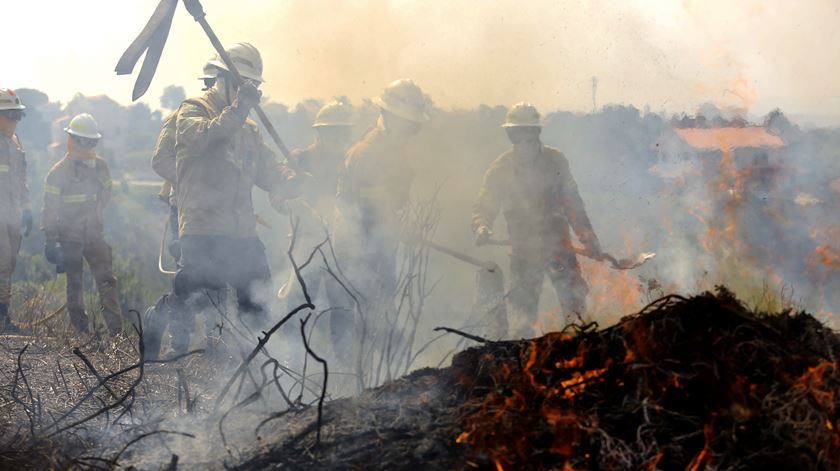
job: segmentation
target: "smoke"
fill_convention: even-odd
[[[752,107],[752,113],[763,114],[779,106],[796,115],[807,115],[816,122],[836,121],[840,59],[825,48],[838,41],[838,8],[832,1],[819,0],[770,7],[761,2],[642,2],[630,5],[611,2],[504,1],[476,3],[463,0],[443,2],[364,0],[339,5],[325,0],[302,2],[268,2],[249,0],[232,2],[204,1],[210,22],[224,42],[250,41],[262,49],[266,67],[266,92],[276,101],[295,104],[309,97],[345,95],[356,101],[376,95],[394,77],[411,76],[444,108],[472,108],[480,104],[507,105],[526,99],[545,109],[591,110],[590,77],[599,77],[599,103],[625,103],[670,112],[695,109],[702,102],[713,101],[726,106]],[[133,79],[112,75],[114,63],[152,12],[148,2],[89,1],[83,7],[55,4],[45,16],[36,2],[13,1],[19,19],[2,32],[10,38],[28,38],[31,23],[38,22],[43,41],[29,41],[26,47],[10,48],[8,63],[16,65],[7,85],[37,87],[66,102],[78,91],[90,94],[105,93],[125,103],[129,97]],[[193,89],[193,79],[213,52],[201,30],[184,11],[179,11],[152,89],[144,100],[153,107],[164,86],[174,83]],[[71,38],[83,54],[54,47],[68,40],[67,24],[96,24],[95,28],[74,28]],[[752,91],[746,96],[740,86]]]

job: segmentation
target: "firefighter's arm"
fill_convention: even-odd
[[[301,176],[296,174],[294,170],[277,160],[274,154],[257,133],[257,169],[254,182],[259,188],[269,193],[272,207],[281,213],[285,212],[285,201],[298,197],[300,193]]]
[[[501,208],[499,176],[495,166],[491,166],[484,175],[482,186],[479,192],[478,198],[473,207],[472,222],[472,230],[476,234],[477,242],[487,241],[492,234],[492,228],[496,218]]]
[[[170,183],[174,183],[176,179],[175,136],[176,130],[171,126],[164,126],[158,138],[151,161],[152,168],[156,173]]]
[[[231,107],[225,107],[219,115],[212,117],[207,117],[204,107],[187,102],[182,105],[176,121],[177,141],[182,144],[190,147],[190,153],[194,155],[204,154],[207,148],[213,144],[230,137],[242,127],[246,118]]]
[[[27,164],[25,158],[22,158],[20,164],[17,169],[16,181],[19,185],[19,194],[21,199],[20,203],[21,207],[24,211],[31,210],[29,190],[26,175]],[[16,135],[14,138],[19,147],[21,147]]]
[[[569,222],[577,237],[592,254],[600,254],[601,250],[599,241],[596,235],[586,212],[585,207],[575,180],[571,172],[568,161],[565,157],[561,155],[559,172],[561,197],[564,211]]]
[[[103,161],[100,162],[101,168],[99,174],[100,182],[101,180],[102,189],[99,196],[100,208],[103,209],[109,204],[112,194],[113,181],[107,164]]]
[[[43,205],[41,215],[41,228],[45,234],[47,240],[57,240],[59,233],[58,229],[59,221],[59,217],[58,213],[61,195],[61,188],[57,181],[58,177],[53,169],[47,175],[44,187],[44,192]]]

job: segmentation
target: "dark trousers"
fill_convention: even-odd
[[[205,290],[218,291],[230,286],[236,292],[239,315],[245,316],[245,320],[258,325],[266,319],[267,307],[257,299],[256,291],[270,283],[271,277],[264,246],[257,237],[243,238],[203,235],[185,235],[180,238],[180,252],[179,269],[173,281],[173,294],[164,296],[147,315],[148,334],[147,351],[150,356],[157,356],[163,332],[168,325],[173,338],[173,349],[177,352],[185,351],[189,343],[198,303],[195,296]]]

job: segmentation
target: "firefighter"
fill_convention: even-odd
[[[362,294],[363,308],[367,313],[388,306],[393,300],[396,282],[396,257],[400,235],[399,214],[408,202],[413,173],[405,156],[405,149],[411,137],[419,131],[428,117],[425,110],[425,98],[420,88],[411,79],[400,79],[388,85],[382,96],[372,100],[380,109],[380,115],[376,126],[348,151],[343,172],[338,183],[335,234],[336,251],[345,268],[345,273],[353,286]],[[343,288],[328,289],[331,310],[330,325],[333,345],[339,358],[349,359],[353,349],[353,302]]]
[[[597,258],[602,254],[599,242],[592,228],[567,160],[559,150],[545,145],[540,140],[540,116],[535,107],[527,103],[520,103],[510,108],[503,126],[513,147],[494,160],[484,176],[483,183],[473,210],[472,225],[478,246],[489,243],[493,235],[492,228],[498,213],[502,211],[506,219],[511,245],[510,262],[511,286],[508,298],[512,313],[520,325],[519,334],[526,336],[531,333],[530,324],[536,320],[539,299],[544,278],[547,274],[558,296],[564,315],[585,314],[588,287],[583,277],[571,242],[570,225],[590,257]]]
[[[102,136],[95,120],[90,114],[84,113],[73,118],[64,130],[67,135],[67,154],[51,168],[46,177],[42,215],[42,225],[46,237],[45,254],[49,262],[65,268],[66,276],[67,308],[73,328],[82,333],[89,332],[88,317],[85,312],[83,296],[83,259],[87,261],[97,285],[103,316],[109,332],[114,335],[123,329],[123,318],[118,297],[117,281],[112,270],[112,250],[104,236],[103,212],[110,200],[112,188],[112,179],[107,163],[96,154],[96,148]]]
[[[203,289],[220,290],[229,285],[235,289],[240,316],[254,325],[265,321],[266,308],[256,295],[257,290],[271,281],[264,247],[256,234],[256,222],[251,193],[254,185],[268,192],[273,206],[281,211],[286,200],[294,196],[297,191],[293,171],[278,162],[270,149],[264,144],[256,123],[248,118],[251,109],[258,104],[261,97],[258,87],[262,82],[262,59],[256,48],[248,43],[237,43],[227,50],[245,82],[237,87],[225,64],[219,60],[209,62],[219,71],[215,85],[202,96],[187,100],[180,106],[176,119],[176,194],[180,243],[179,270],[173,281],[173,294],[148,312],[147,318],[178,320],[170,325],[175,352],[182,352],[186,350],[195,313],[197,296]],[[162,323],[151,323],[145,337],[147,354],[151,357],[159,355]]]
[[[316,132],[316,139],[308,148],[292,150],[288,165],[298,174],[307,174],[307,185],[301,189],[300,203],[294,212],[300,223],[298,228],[296,246],[298,248],[296,256],[307,257],[316,245],[324,240],[325,234],[329,232],[334,213],[338,178],[344,166],[344,157],[349,144],[353,125],[353,114],[351,106],[344,101],[336,100],[323,106],[317,114],[313,127]],[[313,295],[317,293],[325,278],[318,274],[311,279],[308,288]],[[291,287],[297,283],[293,272],[279,294],[280,299],[286,298]],[[289,304],[299,305],[303,297],[297,294]]]
[[[169,213],[167,225],[169,241],[168,248],[171,255],[178,264],[180,257],[180,243],[178,231],[178,210],[175,191],[176,183],[176,139],[177,131],[176,127],[178,111],[177,109],[165,118],[162,129],[158,137],[151,160],[152,169],[165,180],[158,197],[169,206]],[[162,332],[170,325],[172,310],[167,308],[169,295],[165,294],[157,302],[154,307],[147,310],[145,321],[150,332]],[[207,62],[203,68],[203,73],[198,79],[202,81],[204,86],[201,91],[208,91],[214,86],[219,71],[213,63],[218,60],[218,56],[214,55]],[[178,324],[182,329],[189,327],[183,322]],[[188,333],[180,332],[180,338],[188,337]]]
[[[15,268],[17,256],[21,245],[21,232],[25,237],[30,234],[33,222],[32,215],[29,205],[29,197],[26,176],[25,152],[15,132],[18,123],[25,115],[25,107],[12,89],[0,89],[0,332],[16,334],[20,332],[19,328],[11,323],[8,312],[11,294],[11,278]]]

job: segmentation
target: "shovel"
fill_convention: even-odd
[[[583,248],[572,246],[571,248],[574,253],[591,259],[597,261],[605,261],[609,262],[612,268],[618,270],[631,270],[639,267],[655,257],[657,253],[649,252],[644,252],[633,258],[627,258],[619,259],[607,253],[595,254]],[[503,246],[511,246],[510,240],[487,240],[478,245]]]

